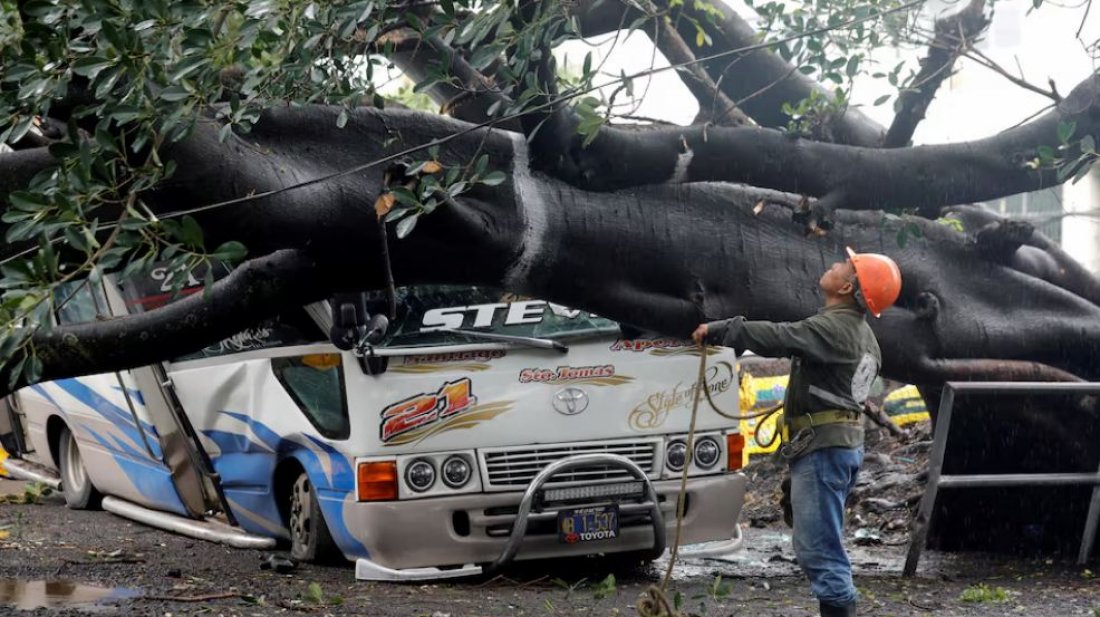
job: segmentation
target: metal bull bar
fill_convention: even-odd
[[[1077,564],[1086,564],[1092,551],[1100,524],[1100,468],[1094,473],[966,474],[967,475],[943,474],[942,468],[956,395],[1067,394],[1100,394],[1100,383],[1002,382],[948,382],[945,386],[937,416],[926,489],[912,527],[911,538],[903,571],[904,576],[912,576],[916,572],[921,553],[926,542],[939,489],[944,488],[1045,486],[1093,486],[1077,560]]]
[[[631,460],[620,455],[597,453],[570,456],[550,464],[537,474],[528,486],[519,506],[514,524],[508,541],[500,556],[485,569],[485,573],[492,573],[508,565],[514,558],[521,547],[527,528],[527,523],[536,499],[543,486],[558,474],[576,468],[594,465],[607,465],[621,468],[631,473],[634,478],[642,482],[647,502],[635,506],[639,511],[649,510],[654,533],[654,542],[653,551],[655,555],[663,554],[665,547],[665,533],[663,516],[660,510],[658,497],[652,484],[643,469]]]

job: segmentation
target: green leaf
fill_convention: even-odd
[[[184,86],[176,84],[165,89],[160,93],[160,99],[170,102],[177,102],[185,100],[191,97],[191,92],[187,90]]]
[[[41,359],[36,355],[31,355],[26,363],[24,371],[27,383],[32,384],[39,382],[41,379],[43,371],[43,365]]]
[[[71,66],[71,70],[75,74],[93,79],[104,69],[115,64],[115,61],[101,56],[85,56],[76,59]]]
[[[170,75],[170,81],[179,81],[200,67],[211,62],[210,58],[202,57],[192,58],[182,61],[176,65],[176,70]]]
[[[1080,147],[1082,152],[1089,153],[1096,153],[1096,146],[1095,141],[1092,135],[1085,135],[1080,142]]]
[[[415,207],[420,205],[420,203],[416,196],[409,190],[403,187],[395,187],[391,190],[398,202],[408,206]]]
[[[859,68],[861,57],[857,56],[852,56],[848,61],[846,69],[846,73],[848,77],[853,78],[857,75]]]
[[[878,106],[884,103],[890,99],[892,95],[888,94],[877,97],[873,103],[874,106]]]
[[[696,25],[697,30],[695,42],[697,47],[701,47],[708,46],[712,44],[712,40],[711,38],[702,27],[701,25],[697,24]]]
[[[480,183],[490,186],[495,186],[504,182],[508,178],[503,171],[493,171],[481,178]]]
[[[11,206],[17,209],[29,212],[36,212],[47,207],[49,203],[45,196],[39,193],[23,191],[18,191],[12,193],[8,196]]]
[[[229,264],[233,264],[242,261],[247,254],[247,249],[241,242],[235,241],[228,241],[219,246],[211,255],[212,258]]]
[[[499,47],[490,45],[481,47],[475,50],[469,61],[474,68],[480,71],[488,67],[495,59],[499,57],[501,51]]]
[[[27,356],[25,355],[17,361],[12,367],[9,376],[9,389],[14,390],[18,387],[20,379],[22,375]]]
[[[202,229],[194,218],[190,216],[184,216],[181,222],[180,235],[183,242],[193,248],[200,249],[203,247],[204,239]]]
[[[399,221],[396,226],[396,234],[399,239],[403,239],[409,235],[414,229],[419,217],[419,213],[415,213]]]
[[[1060,143],[1066,144],[1076,131],[1076,124],[1075,120],[1070,122],[1060,122],[1058,125],[1057,132]]]
[[[321,586],[316,582],[311,582],[308,587],[306,598],[312,602],[318,604],[323,601],[323,592]]]

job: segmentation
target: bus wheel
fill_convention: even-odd
[[[309,562],[325,562],[333,560],[339,553],[331,536],[321,511],[318,498],[306,473],[302,472],[295,480],[290,491],[288,514],[288,528],[291,539],[291,558]]]
[[[101,493],[95,488],[87,472],[76,441],[68,427],[62,427],[59,435],[58,452],[62,491],[69,508],[79,510],[98,508],[102,497]]]

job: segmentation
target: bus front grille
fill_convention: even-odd
[[[622,456],[637,464],[649,476],[653,479],[655,470],[659,472],[660,468],[656,466],[660,440],[624,440],[482,449],[480,455],[484,481],[487,490],[523,490],[545,466],[560,459],[580,454],[614,454]],[[570,470],[555,476],[546,486],[567,486],[627,480],[631,479],[630,473],[620,468],[603,465],[594,465]]]

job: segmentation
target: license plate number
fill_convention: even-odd
[[[619,534],[618,503],[609,505],[563,510],[558,513],[558,521],[559,541],[567,544],[615,539]]]

